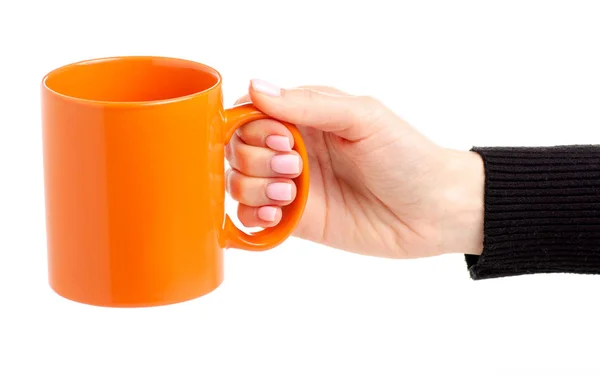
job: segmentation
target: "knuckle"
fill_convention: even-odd
[[[235,130],[235,135],[236,135],[241,138],[242,138],[244,134],[244,130],[247,125],[248,124],[245,124],[239,127]]]
[[[358,106],[355,106],[355,113],[358,122],[363,123],[373,123],[380,119],[383,115],[385,111],[385,108],[381,102],[377,99],[371,96],[359,96],[355,97]]]
[[[243,190],[240,179],[240,174],[234,171],[231,171],[228,175],[228,191],[233,199],[237,201],[241,201],[241,196],[243,192]]]
[[[251,198],[251,193],[248,192],[250,188],[248,183],[247,178],[238,172],[232,171],[229,175],[228,191],[233,199],[239,203],[248,204]]]
[[[252,129],[253,122],[249,122],[240,127],[236,130],[236,134],[240,139],[240,140],[245,142],[248,138],[251,132],[251,127]]]
[[[234,157],[236,168],[242,172],[246,172],[249,166],[249,162],[248,161],[250,157],[248,149],[241,145],[236,148],[235,148],[234,152],[235,158]]]

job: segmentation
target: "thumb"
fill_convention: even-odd
[[[378,101],[370,97],[345,95],[341,92],[327,93],[307,88],[282,89],[264,81],[255,79],[251,81],[249,93],[254,105],[269,116],[284,121],[301,126],[313,128],[326,132],[330,132],[350,141],[355,141],[367,138],[385,126],[385,122],[380,121],[391,112]]]

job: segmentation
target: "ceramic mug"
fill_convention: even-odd
[[[221,76],[215,69],[193,61],[163,57],[130,56],[88,60],[64,66],[47,74],[42,81],[42,124],[49,284],[56,293],[71,300],[92,305],[116,307],[137,307],[169,304],[197,298],[217,288],[223,279],[223,248],[237,248],[258,251],[276,247],[290,235],[301,218],[307,198],[309,185],[308,162],[304,143],[296,127],[285,124],[295,138],[294,148],[303,160],[304,171],[296,180],[297,196],[293,203],[283,208],[283,218],[277,226],[250,235],[237,228],[225,213],[224,146],[237,128],[248,122],[269,117],[249,103],[225,110],[222,103]]]

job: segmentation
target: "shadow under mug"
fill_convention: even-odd
[[[219,286],[223,279],[223,248],[237,248],[258,251],[275,247],[289,237],[301,218],[307,200],[309,184],[308,161],[304,143],[296,127],[284,123],[295,139],[294,148],[303,160],[304,170],[296,180],[297,196],[293,203],[283,208],[283,218],[277,226],[250,235],[237,228],[225,213],[224,147],[237,128],[248,122],[269,117],[249,103],[225,110],[222,103],[221,75],[213,68],[192,61],[164,57],[130,56],[88,60],[61,67],[47,74],[42,81],[42,124],[49,282],[54,292],[71,300],[92,305],[118,307],[136,307],[162,305],[185,301],[207,294]]]

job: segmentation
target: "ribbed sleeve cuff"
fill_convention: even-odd
[[[600,273],[600,146],[565,146],[528,148],[508,147],[472,148],[483,158],[486,176],[485,187],[484,248],[481,256],[467,255],[466,260],[472,279],[480,279],[538,273],[552,273],[557,272],[595,274]]]

